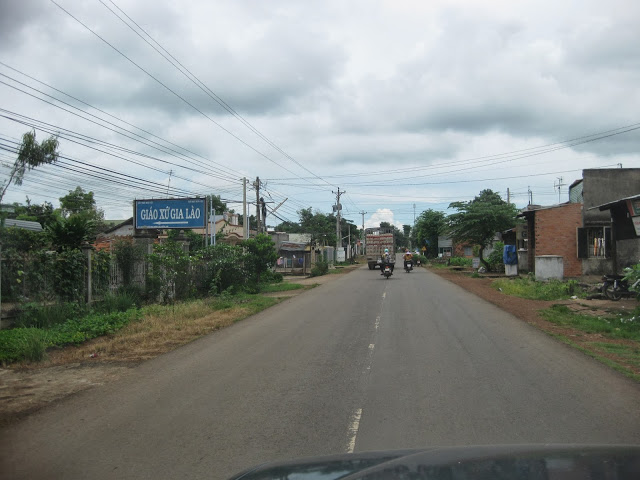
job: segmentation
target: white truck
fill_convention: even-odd
[[[365,231],[365,240],[366,256],[369,269],[373,270],[376,266],[380,266],[385,248],[388,248],[391,258],[391,262],[395,264],[395,238],[393,228],[383,227],[377,227],[375,228],[367,228]]]

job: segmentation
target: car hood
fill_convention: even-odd
[[[416,450],[395,450],[306,458],[293,461],[269,463],[250,469],[231,478],[235,480],[262,480],[273,479],[304,480],[365,479],[369,480],[400,479],[462,480],[489,479],[545,480],[603,479],[623,480],[640,478],[640,446],[624,445],[496,445],[492,446],[438,447]]]

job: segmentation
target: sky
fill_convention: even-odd
[[[491,189],[522,209],[530,202],[547,205],[568,201],[568,187],[587,168],[640,168],[640,1],[526,1],[486,0],[374,1],[58,0],[0,0],[0,182],[7,183],[23,133],[34,130],[38,141],[57,135],[60,157],[56,163],[28,171],[21,186],[10,184],[1,203],[50,202],[57,208],[59,199],[77,186],[91,192],[108,220],[130,218],[134,199],[220,195],[236,212],[242,212],[243,178],[248,179],[247,198],[255,202],[254,182],[260,177],[260,193],[269,204],[268,226],[274,227],[283,220],[297,221],[300,208],[331,214],[339,190],[343,217],[358,225],[377,226],[382,220],[403,227],[429,208],[451,214],[450,202],[471,200],[484,189]]]

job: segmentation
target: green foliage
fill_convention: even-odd
[[[631,291],[636,291],[638,300],[640,300],[640,284],[634,288],[633,285],[640,277],[640,262],[630,267],[625,268],[623,271],[624,275],[624,279],[627,281]]]
[[[45,230],[54,249],[61,251],[69,249],[79,249],[83,243],[92,241],[95,237],[96,227],[96,222],[87,215],[82,214],[78,214],[67,218],[58,218],[47,226]]]
[[[625,314],[611,315],[598,317],[593,315],[579,314],[572,311],[565,305],[554,305],[549,309],[542,311],[543,316],[549,321],[559,325],[572,327],[588,333],[599,333],[612,338],[620,338],[636,340],[640,340],[640,316],[629,313]]]
[[[33,205],[28,197],[26,197],[26,205],[22,205],[17,202],[13,203],[14,212],[7,218],[14,218],[20,220],[34,221],[40,223],[43,228],[53,221],[58,217],[58,213],[54,210],[53,205],[49,202],[45,202],[40,205]]]
[[[144,256],[143,248],[139,245],[135,245],[130,239],[116,239],[112,245],[112,250],[115,261],[120,270],[122,277],[123,285],[128,288],[131,284],[133,279],[136,264],[142,260]]]
[[[117,293],[108,293],[99,301],[92,305],[94,311],[102,313],[124,312],[130,309],[140,307],[141,305],[141,298],[138,292],[134,289],[121,288]]]
[[[54,259],[52,275],[53,276],[54,288],[59,298],[64,301],[71,301],[82,302],[84,298],[84,292],[85,282],[84,278],[86,270],[86,257],[81,250],[65,250],[58,253]]]
[[[21,185],[26,171],[37,167],[41,165],[55,163],[59,155],[57,150],[59,145],[57,138],[53,136],[39,144],[36,140],[36,136],[35,129],[24,134],[22,138],[22,142],[18,151],[18,156],[10,172],[9,178],[3,186],[0,196],[0,203],[4,197],[8,187],[12,182],[17,185]]]
[[[504,271],[503,255],[504,251],[504,243],[498,241],[493,244],[493,250],[489,255],[487,259],[487,264],[488,262],[491,271]]]
[[[438,237],[444,234],[446,229],[446,218],[444,213],[430,209],[422,212],[416,220],[412,235],[415,243],[420,249],[424,246],[427,246],[426,256],[433,258],[437,257],[438,251],[437,247],[438,243]]]
[[[96,205],[93,192],[86,192],[78,185],[75,190],[70,191],[67,195],[59,198],[62,215],[66,218],[72,215],[83,212],[95,210]]]
[[[190,259],[188,253],[184,252],[182,245],[170,239],[164,243],[155,246],[153,253],[146,256],[150,264],[150,270],[147,274],[147,280],[148,294],[153,298],[157,298],[164,303],[175,300],[188,297],[192,290],[192,285],[190,281],[189,271]],[[184,280],[180,282],[175,282],[179,278]]]
[[[198,274],[196,280],[196,287],[201,295],[212,294],[213,296],[229,289],[235,290],[239,290],[243,288],[247,276],[243,260],[243,252],[241,247],[220,243],[214,246],[210,246],[194,255],[193,259],[198,262]]]
[[[86,310],[83,304],[75,303],[63,303],[42,305],[34,302],[23,304],[18,315],[16,325],[22,328],[50,328],[55,325],[63,323],[70,319],[84,315]]]
[[[448,264],[451,266],[470,267],[472,266],[472,259],[463,257],[450,257],[448,260]]]
[[[283,274],[279,272],[275,272],[271,270],[265,271],[261,278],[261,282],[265,284],[271,284],[282,283],[283,281]]]
[[[493,240],[496,232],[506,230],[515,226],[517,210],[515,206],[502,200],[499,195],[491,190],[482,190],[471,202],[452,202],[448,208],[454,208],[458,211],[448,217],[449,233],[453,240],[460,243],[467,243],[480,246],[479,256],[482,263],[490,270],[490,266],[487,261],[483,259],[483,251]]]
[[[47,348],[69,344],[77,344],[96,337],[115,332],[131,321],[139,319],[141,315],[139,310],[132,309],[125,312],[119,312],[108,314],[91,314],[79,317],[69,318],[65,322],[54,325],[49,329],[33,328],[19,328],[0,330],[0,362],[5,363],[23,360],[37,361],[42,359]]]
[[[329,264],[325,261],[320,260],[312,267],[310,275],[312,277],[321,276],[327,274],[329,269]]]
[[[248,276],[249,282],[256,286],[260,283],[261,275],[268,270],[274,267],[278,258],[274,243],[268,235],[260,234],[253,238],[241,242],[246,252],[244,260],[245,265]]]
[[[265,284],[261,285],[260,290],[263,293],[271,293],[276,292],[296,290],[305,288],[304,285],[299,284],[295,283],[280,283],[276,284]]]
[[[556,280],[552,280],[548,282],[539,282],[529,277],[506,279],[498,279],[493,282],[491,286],[496,289],[501,289],[502,293],[528,299],[539,300],[556,300],[567,299],[574,295],[578,294],[583,295],[578,290],[578,284],[574,279],[567,282],[563,282]]]

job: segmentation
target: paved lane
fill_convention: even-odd
[[[0,433],[0,465],[10,478],[225,478],[241,469],[265,461],[310,455],[431,445],[527,442],[640,442],[640,387],[423,269],[406,275],[400,268],[390,280],[363,268],[294,298],[242,322],[147,363],[127,378],[76,396]]]

